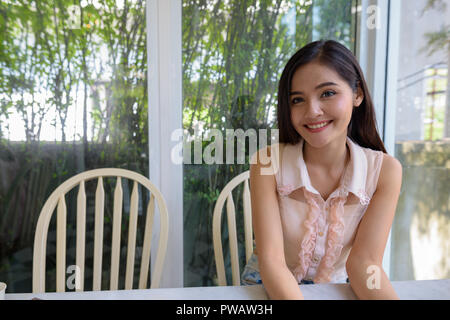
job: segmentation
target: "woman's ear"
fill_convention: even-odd
[[[359,83],[358,81],[357,90],[353,96],[353,104],[355,107],[359,107],[362,102],[364,98],[364,94],[363,91],[359,85]]]

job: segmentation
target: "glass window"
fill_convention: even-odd
[[[66,1],[62,0],[42,1],[19,1],[5,0],[0,3],[0,146],[0,280],[8,283],[8,293],[32,292],[32,257],[35,227],[44,202],[57,186],[77,173],[96,168],[108,167],[125,168],[148,176],[147,55],[146,45],[145,0],[126,1],[98,0]],[[112,197],[115,181],[107,180],[105,184],[106,197],[103,264],[104,276],[102,288],[108,288],[111,237]],[[86,273],[85,290],[92,288],[92,272],[93,232],[89,231],[93,224],[93,208],[96,183],[85,185],[89,192],[87,215]],[[53,219],[50,226],[47,251],[47,291],[55,291],[55,228]],[[75,264],[75,212],[68,210],[67,265]],[[124,182],[124,221],[122,239],[127,239],[127,216],[131,186]],[[68,208],[75,207],[76,193],[67,197]],[[118,287],[123,288],[123,281]]]
[[[249,154],[252,149],[250,136],[257,134],[259,147],[269,143],[275,123],[278,80],[284,66],[290,56],[301,47],[311,41],[323,38],[338,40],[352,50],[355,46],[356,1],[340,0],[333,1],[247,0],[229,0],[225,1],[207,0],[183,0],[183,44],[183,125],[187,135],[185,150],[191,150],[191,159],[185,157],[184,172],[184,267],[185,286],[205,286],[218,285],[212,243],[212,213],[219,193],[232,178],[249,169]],[[229,163],[225,156],[235,145],[226,145],[227,129],[235,133],[240,129],[249,136],[245,144],[245,161],[241,161],[237,151]],[[206,150],[214,143],[223,145],[223,157],[219,156],[210,165],[200,156],[195,159],[195,150]],[[238,244],[244,244],[242,204],[241,197],[243,187],[234,193],[238,228]],[[223,214],[223,246],[226,266],[230,264],[225,214]],[[241,272],[245,262],[245,250],[239,246]],[[215,137],[208,140],[213,128],[217,130]],[[231,283],[231,274],[228,267],[228,283]],[[259,136],[265,129],[266,135]]]
[[[449,79],[450,51],[449,40],[450,28],[448,24],[450,13],[450,4],[446,1],[437,0],[432,1],[420,0],[416,1],[402,1],[401,6],[400,38],[398,68],[398,86],[396,110],[395,155],[403,164],[403,183],[392,231],[391,258],[391,280],[420,280],[450,278],[450,260],[449,256],[450,240],[450,223],[449,200],[450,181],[449,177],[450,141],[450,98]]]

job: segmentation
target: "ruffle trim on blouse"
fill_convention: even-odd
[[[360,204],[363,205],[368,205],[371,199],[367,194],[365,190],[361,189],[356,192],[356,193],[356,194],[360,200]]]
[[[334,266],[340,255],[343,248],[343,240],[345,228],[343,220],[344,208],[344,204],[348,196],[344,195],[332,199],[332,203],[330,207],[330,224],[328,230],[326,249],[324,257],[322,258],[315,277],[314,280],[315,283],[326,283],[331,281],[331,276],[334,270]]]
[[[293,272],[298,282],[299,282],[304,278],[311,263],[313,254],[315,247],[317,235],[317,224],[320,213],[320,208],[315,199],[313,195],[305,189],[303,189],[305,197],[309,206],[309,209],[307,218],[304,222],[304,226],[306,227],[306,232],[303,238],[299,252],[298,256],[299,258],[299,264]]]
[[[293,186],[295,185],[289,184],[287,185],[279,185],[277,186],[277,190],[279,194],[281,197],[285,197],[289,195],[293,191],[297,188]]]
[[[334,265],[339,258],[343,248],[343,240],[345,232],[345,227],[343,219],[344,211],[344,206],[349,192],[346,188],[342,188],[337,197],[331,199],[329,216],[330,222],[328,229],[327,239],[325,253],[319,265],[314,279],[314,283],[326,283],[331,282],[331,277],[334,271]],[[318,221],[321,211],[314,194],[303,188],[305,198],[308,204],[308,214],[306,219],[303,224],[306,229],[298,254],[299,262],[293,273],[299,283],[305,277],[312,260],[317,238]],[[276,188],[281,197],[285,197],[298,188],[291,184],[286,185],[281,185]],[[367,205],[370,201],[370,199],[364,190],[359,190],[356,194],[360,200],[361,205]]]

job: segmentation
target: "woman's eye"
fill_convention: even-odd
[[[296,97],[292,99],[291,102],[292,104],[296,104],[302,101],[303,99],[299,97]]]
[[[327,90],[329,91],[325,91],[322,95],[322,96],[327,97],[333,96],[335,93],[334,91]]]

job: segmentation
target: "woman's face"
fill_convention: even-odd
[[[289,98],[291,111],[291,122],[296,131],[313,147],[320,148],[337,139],[344,139],[347,135],[347,128],[351,118],[353,107],[360,105],[363,99],[362,89],[358,88],[358,92],[354,93],[351,87],[332,69],[318,62],[313,61],[297,69],[292,78],[290,94]]]

